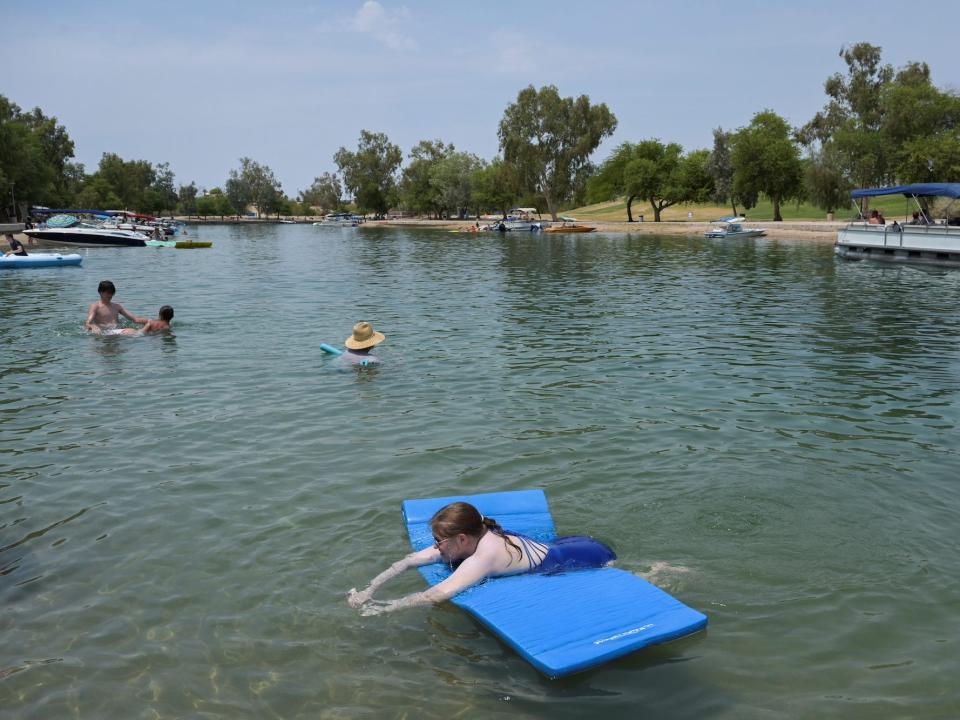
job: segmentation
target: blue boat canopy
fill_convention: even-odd
[[[909,197],[947,197],[955,199],[960,198],[960,183],[925,183],[870,189],[859,189],[851,191],[851,198],[858,198],[900,194]]]

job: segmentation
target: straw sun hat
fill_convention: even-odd
[[[370,323],[365,321],[361,321],[354,325],[352,335],[345,340],[346,347],[352,350],[361,350],[373,347],[385,340],[385,335],[375,331]]]

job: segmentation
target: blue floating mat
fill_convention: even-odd
[[[523,574],[490,579],[453,597],[450,601],[474,616],[548,677],[555,678],[591,668],[650,645],[668,642],[705,628],[707,617],[633,574],[609,567],[553,575]],[[544,543],[557,537],[543,490],[521,491],[403,501],[403,516],[414,551],[434,544],[429,522],[437,510],[452,502],[463,501],[474,505],[483,515],[494,518],[505,530],[520,532]],[[440,563],[418,569],[431,586],[450,575],[447,565]]]

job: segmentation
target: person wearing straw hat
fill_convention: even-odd
[[[370,350],[385,340],[385,335],[374,330],[370,322],[360,321],[353,326],[352,335],[344,341],[347,350],[341,357],[352,364],[361,365],[379,364],[380,359],[370,353]]]

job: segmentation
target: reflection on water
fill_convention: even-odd
[[[942,716],[959,702],[950,680],[957,665],[949,639],[958,573],[953,527],[960,504],[957,449],[960,273],[837,262],[829,245],[763,239],[738,242],[651,236],[466,236],[432,231],[259,225],[201,227],[190,234],[215,243],[211,250],[145,253],[90,249],[82,266],[3,276],[0,301],[0,602],[4,603],[0,679],[5,716],[314,717],[446,717],[505,712],[518,717],[635,717],[640,706],[652,717]],[[365,619],[346,606],[345,591],[362,584],[407,550],[399,507],[403,498],[544,487],[561,534],[589,533],[615,547],[621,568],[650,580],[710,615],[710,631],[559,681],[548,681],[470,617],[449,606]],[[89,337],[81,327],[101,278],[114,280],[129,311],[150,317],[162,303],[175,306],[174,332],[147,337]],[[378,367],[348,368],[318,350],[321,342],[339,345],[360,318],[386,333]],[[413,572],[384,588],[386,597],[423,588]]]

